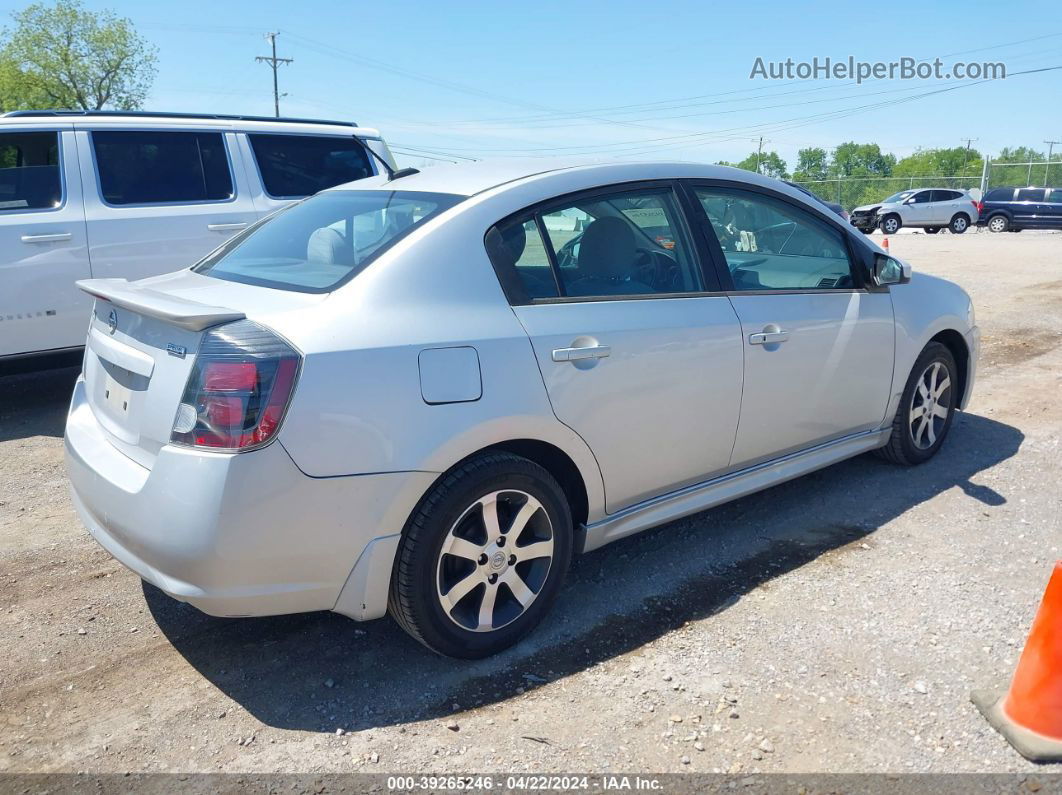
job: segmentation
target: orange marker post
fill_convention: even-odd
[[[973,691],[971,699],[989,722],[1026,758],[1038,762],[1062,761],[1062,561],[1058,561],[1055,566],[1017,667],[1008,693],[1001,697],[984,691]]]

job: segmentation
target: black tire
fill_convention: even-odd
[[[882,218],[879,224],[880,230],[885,234],[896,234],[902,226],[902,221],[898,214],[890,213]]]
[[[570,564],[573,550],[573,533],[570,509],[563,490],[549,472],[536,463],[511,454],[499,452],[475,455],[440,478],[423,498],[406,524],[392,575],[388,604],[389,613],[407,633],[435,652],[450,657],[473,659],[490,656],[516,643],[537,625],[555,600]],[[459,625],[443,605],[441,581],[444,571],[443,544],[484,495],[511,489],[536,498],[547,516],[553,542],[552,559],[531,603],[518,616],[498,628],[479,631]],[[480,608],[487,585],[477,585],[456,603],[478,599],[471,612]],[[497,585],[499,599],[515,600],[515,593],[505,585]],[[506,534],[506,520],[499,508],[498,514],[502,535]],[[512,540],[509,548],[516,548],[517,539]],[[515,573],[521,564],[511,566]]]
[[[940,227],[926,227],[924,230],[926,234],[936,234],[940,232]]]
[[[964,213],[957,213],[951,220],[949,224],[949,229],[952,234],[963,234],[969,229],[971,222],[969,216]]]
[[[990,231],[994,233],[999,233],[1007,231],[1010,229],[1010,223],[1008,218],[1004,215],[995,215],[988,219],[987,224]]]
[[[923,350],[913,366],[901,397],[888,443],[877,451],[880,456],[893,463],[908,466],[920,464],[932,458],[941,447],[950,429],[960,398],[957,366],[951,351],[941,343],[931,342]],[[947,402],[947,415],[939,426],[934,425],[932,433],[936,438],[927,446],[922,446],[922,442],[929,441],[929,431],[919,434],[921,442],[916,440],[913,428],[912,410],[916,408],[916,401],[925,400],[919,393],[919,385],[923,377],[934,364],[940,364],[947,372],[949,386],[939,397],[939,403]],[[939,386],[943,379],[938,379]]]

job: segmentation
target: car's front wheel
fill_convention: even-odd
[[[879,450],[882,457],[894,463],[911,466],[927,461],[939,450],[950,428],[960,397],[958,387],[958,370],[952,352],[941,343],[931,342],[923,350],[911,371],[900,401],[887,445]]]
[[[409,634],[439,654],[462,658],[483,658],[514,644],[539,623],[557,595],[571,559],[573,544],[572,518],[565,494],[549,472],[530,460],[502,452],[476,455],[442,477],[422,500],[407,523],[393,573],[389,597],[389,612]]]
[[[950,231],[954,234],[963,234],[970,227],[970,220],[968,216],[962,213],[957,213],[951,220],[949,224]]]
[[[899,216],[894,213],[885,216],[880,223],[880,228],[883,233],[888,234],[894,234],[901,228],[902,222]]]

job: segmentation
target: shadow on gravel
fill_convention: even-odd
[[[0,442],[41,435],[59,437],[64,433],[66,416],[69,406],[74,384],[80,371],[80,355],[76,367],[71,367],[66,359],[56,360],[66,365],[60,369],[52,369],[16,374],[7,374],[13,367],[9,364],[7,370],[0,370]],[[42,366],[35,361],[22,366]]]
[[[944,491],[959,487],[973,501],[967,509],[974,514],[1006,502],[1006,497],[974,481],[979,473],[1016,454],[1024,438],[1020,430],[978,415],[960,414],[947,445],[934,460],[914,470],[895,467],[867,455],[616,543],[577,559],[556,606],[538,629],[517,647],[488,660],[458,661],[436,657],[407,636],[389,619],[362,624],[328,613],[253,619],[213,619],[145,584],[146,601],[158,625],[180,654],[213,684],[264,723],[279,728],[316,731],[355,730],[439,717],[506,699],[636,649],[681,626],[725,610],[758,586],[827,554],[834,566],[887,522]],[[947,530],[927,525],[926,534]]]

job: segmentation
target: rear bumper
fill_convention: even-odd
[[[85,398],[84,382],[80,378],[75,387],[65,438],[66,462],[75,508],[90,533],[118,561],[165,592],[214,616],[253,616],[333,609],[344,593],[343,604],[357,604],[356,618],[372,618],[384,614],[391,559],[378,552],[398,544],[374,543],[382,538],[396,539],[410,510],[434,477],[429,473],[398,473],[313,479],[300,472],[279,442],[245,454],[221,454],[171,446],[163,447],[150,470],[128,458],[109,443]],[[353,573],[360,558],[375,571]],[[344,591],[348,579],[357,593]]]

